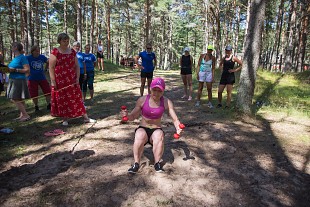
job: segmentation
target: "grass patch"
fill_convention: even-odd
[[[310,111],[309,113],[310,103],[310,95],[309,84],[305,81],[310,73],[290,74],[279,74],[261,70],[258,71],[254,97],[253,101],[260,107],[264,108],[264,110],[276,111],[280,111],[285,112],[289,115],[300,115],[310,117]]]

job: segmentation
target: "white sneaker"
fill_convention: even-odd
[[[190,97],[189,95],[188,101],[191,101],[192,99],[191,95]]]
[[[68,121],[63,121],[62,124],[62,126],[68,126]]]
[[[98,122],[94,119],[89,118],[88,120],[84,120],[84,123],[94,123]]]
[[[200,101],[197,101],[195,105],[197,107],[201,106],[200,105]]]
[[[213,106],[211,102],[210,102],[207,104],[209,108],[213,108]]]
[[[183,99],[184,99],[188,96],[184,95],[180,98]]]

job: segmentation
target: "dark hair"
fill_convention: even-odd
[[[57,38],[57,42],[60,43],[61,40],[65,40],[70,39],[68,35],[69,34],[64,33],[60,33]]]
[[[19,42],[13,42],[12,47],[17,47],[17,49],[20,53],[24,53],[24,49],[23,45]]]
[[[31,55],[35,50],[40,49],[38,45],[33,45],[31,48]]]

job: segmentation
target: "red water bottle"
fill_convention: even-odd
[[[175,132],[174,137],[175,139],[179,139],[180,138],[180,134],[176,133]],[[179,127],[180,129],[184,129],[185,127],[185,125],[181,123],[180,122]]]
[[[128,121],[128,117],[127,116],[123,116],[122,119],[122,121],[127,122]],[[122,107],[121,105],[121,109],[122,111],[127,109],[127,107],[123,105]]]

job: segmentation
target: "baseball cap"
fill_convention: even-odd
[[[208,45],[207,48],[209,50],[214,50],[214,47],[212,45]]]
[[[189,47],[185,47],[184,49],[184,53],[186,51],[188,51],[189,53],[190,49]]]
[[[230,50],[228,51],[232,50],[232,46],[231,45],[227,45],[225,49],[226,50]]]
[[[156,87],[160,89],[162,91],[166,90],[165,89],[165,81],[161,78],[157,77],[159,78],[152,79],[154,80],[151,82],[150,88],[152,89]]]
[[[74,43],[73,41],[73,46],[80,45],[80,42],[76,41]]]

